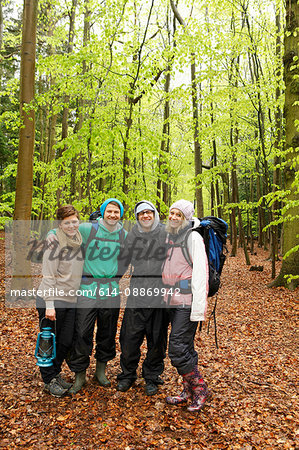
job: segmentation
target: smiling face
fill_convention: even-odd
[[[150,231],[151,228],[154,222],[154,211],[148,210],[146,209],[137,214],[139,215],[137,216],[139,223],[144,231]]]
[[[65,234],[69,236],[70,237],[74,237],[76,234],[78,230],[79,224],[79,220],[77,216],[76,215],[72,215],[65,218],[60,222],[59,226]]]
[[[105,210],[103,219],[108,229],[113,229],[119,221],[120,219],[120,208],[117,206],[113,204],[109,203],[106,208]]]
[[[168,218],[170,225],[172,228],[177,229],[182,223],[184,219],[184,215],[183,214],[179,209],[174,208],[170,210]]]

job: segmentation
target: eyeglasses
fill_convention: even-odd
[[[140,216],[142,216],[146,214],[149,215],[154,215],[154,212],[150,210],[145,210],[141,212],[137,215]]]

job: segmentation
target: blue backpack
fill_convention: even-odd
[[[199,220],[201,225],[191,230],[199,233],[203,238],[209,265],[209,289],[208,296],[211,297],[215,295],[218,291],[220,286],[220,277],[226,257],[227,249],[226,244],[228,224],[223,220],[213,216],[209,216]],[[190,256],[187,250],[187,246],[183,246],[183,250],[184,256],[189,264],[192,266]],[[189,232],[186,238],[188,238]]]
[[[91,222],[95,222],[97,219],[97,218],[101,217],[101,214],[99,210],[95,210],[97,211],[92,212],[89,217],[89,221]]]

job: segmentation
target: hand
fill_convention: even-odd
[[[47,243],[49,248],[53,248],[58,244],[58,240],[56,235],[51,233],[52,234],[48,234],[48,236],[46,238]]]
[[[45,318],[49,319],[53,321],[56,320],[56,313],[55,308],[48,308],[50,309],[46,309],[45,316]]]

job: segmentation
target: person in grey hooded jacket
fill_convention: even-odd
[[[147,354],[142,367],[142,375],[146,382],[145,391],[146,395],[153,395],[157,392],[158,384],[163,383],[160,376],[164,369],[164,359],[166,350],[168,321],[165,309],[162,306],[162,266],[166,256],[166,233],[164,225],[160,223],[159,214],[151,202],[144,200],[136,204],[134,211],[137,222],[128,234],[123,250],[119,256],[119,270],[124,274],[130,264],[133,271],[131,279],[127,304],[121,328],[120,337],[121,352],[120,363],[122,371],[118,376],[117,390],[124,392],[128,390],[137,378],[136,371],[141,356],[140,348],[145,336],[147,341]]]

